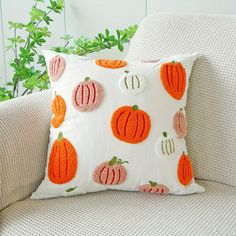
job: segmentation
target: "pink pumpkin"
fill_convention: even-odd
[[[176,133],[179,138],[184,138],[186,136],[187,132],[186,123],[186,119],[185,115],[182,110],[181,108],[178,112],[177,111],[173,118],[173,127]]]
[[[56,56],[52,58],[49,64],[49,74],[52,82],[54,82],[58,80],[62,75],[64,71],[66,64],[65,59],[63,57],[59,56]]]
[[[101,103],[103,99],[104,95],[103,87],[102,86],[99,82],[92,80],[91,81],[89,77],[86,77],[84,82],[80,82],[75,88],[73,92],[73,104],[76,109],[82,112],[91,111],[96,109]]]
[[[123,160],[116,158],[118,157],[113,157],[110,161],[100,164],[95,170],[93,174],[93,179],[96,183],[104,185],[116,185],[121,184],[126,180],[127,174],[126,170],[123,166],[124,163],[129,163],[126,161],[121,161]]]
[[[152,193],[159,194],[166,194],[170,191],[169,190],[165,185],[158,184],[155,182],[149,181],[149,184],[145,184],[140,186],[139,189],[140,192]]]

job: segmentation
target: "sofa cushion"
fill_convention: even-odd
[[[2,236],[18,235],[30,236],[39,235],[113,235],[198,235],[236,235],[236,189],[217,183],[205,181],[198,181],[208,190],[202,194],[188,195],[183,197],[171,195],[162,196],[146,195],[136,192],[131,193],[119,191],[105,191],[89,194],[64,198],[41,200],[36,200],[27,199],[23,201],[19,201],[7,208],[1,212],[1,224]]]
[[[162,59],[154,63],[132,61],[101,59],[94,60],[74,55],[68,55],[47,50],[44,54],[48,69],[52,88],[52,108],[53,114],[51,122],[48,158],[44,181],[32,195],[32,199],[38,199],[81,194],[109,189],[136,191],[155,194],[183,194],[200,193],[205,190],[195,182],[191,161],[191,156],[188,156],[185,142],[186,126],[185,109],[187,92],[192,66],[197,57],[197,53],[188,55],[177,55]]]
[[[50,104],[50,91],[45,91],[0,103],[0,210],[17,201],[28,197],[38,186],[44,176],[48,143],[49,128],[51,115]]]
[[[157,14],[144,19],[130,45],[127,59],[131,60],[152,60],[180,53],[200,52],[200,56],[194,65],[193,69],[188,93],[187,110],[188,127],[187,144],[189,153],[193,161],[193,165],[198,178],[210,180],[236,186],[236,147],[235,143],[236,137],[236,127],[235,123],[236,105],[236,92],[235,94],[236,83],[236,16],[178,15],[180,14]]]

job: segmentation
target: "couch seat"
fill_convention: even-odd
[[[111,235],[128,235],[132,236],[137,235],[145,236],[158,235],[205,235],[236,236],[236,189],[222,184],[205,181],[198,182],[206,188],[206,193],[186,196],[160,196],[133,192],[107,191],[83,195],[64,198],[57,198],[45,200],[32,200],[29,198],[25,200],[17,202],[1,212],[0,236],[11,236],[58,235],[81,235],[99,235],[104,236]]]

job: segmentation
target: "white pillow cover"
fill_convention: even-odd
[[[50,140],[48,151],[48,161],[43,182],[32,195],[31,199],[38,199],[81,194],[109,189],[137,191],[161,194],[187,194],[204,192],[204,188],[195,183],[190,159],[187,155],[187,151],[184,138],[186,134],[186,121],[184,108],[186,104],[187,90],[192,67],[197,55],[178,55],[152,63],[132,61],[110,60],[93,60],[72,55],[57,54],[51,51],[44,51],[50,77],[53,94],[52,110],[54,114],[51,121]]]

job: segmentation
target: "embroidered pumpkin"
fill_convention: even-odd
[[[49,74],[52,82],[54,82],[58,80],[62,75],[64,71],[66,64],[66,62],[64,58],[60,56],[56,56],[52,58],[49,64]]]
[[[85,112],[95,110],[101,103],[103,99],[104,95],[104,93],[102,85],[98,82],[94,80],[92,80],[88,77],[86,77],[84,81],[85,82],[80,82],[75,88],[73,92],[73,104],[76,109],[82,112]]]
[[[178,178],[180,183],[185,186],[189,184],[190,184],[191,180],[192,182],[193,176],[193,171],[191,161],[187,155],[183,152],[182,156],[181,156],[179,161],[178,163],[178,167],[177,172]]]
[[[55,94],[55,97],[52,102],[52,111],[54,115],[51,121],[51,123],[54,128],[58,128],[64,120],[64,119],[66,112],[66,105],[65,101],[62,96],[58,95]]]
[[[72,144],[71,145],[70,141],[63,137],[63,134],[60,132],[56,141],[54,141],[51,151],[49,159],[48,168],[48,176],[50,181],[56,184],[63,184],[68,182],[72,180],[74,177],[76,173],[77,167],[77,156],[76,151]]]
[[[182,64],[179,62],[172,61],[172,62],[165,63],[161,66],[160,73],[161,80],[164,87],[168,94],[174,98],[174,99],[179,100],[182,98],[185,92],[186,86],[186,73],[184,68]]]
[[[120,140],[129,143],[139,143],[145,140],[147,137],[149,133],[151,126],[151,122],[149,116],[145,111],[139,110],[138,105],[133,105],[135,106],[124,106],[117,109],[114,113],[111,119],[111,125],[112,131],[114,136]]]
[[[127,174],[126,170],[123,166],[124,163],[129,163],[126,161],[121,161],[123,160],[116,158],[118,157],[113,157],[110,161],[100,164],[95,170],[93,174],[93,179],[96,183],[104,185],[115,185],[122,184],[126,179]]]
[[[136,95],[142,92],[144,89],[146,85],[146,83],[145,79],[143,75],[130,72],[126,70],[121,77],[119,82],[120,88],[122,91],[128,94],[132,95]]]
[[[171,157],[176,151],[176,147],[174,139],[172,137],[168,137],[167,132],[163,132],[163,133],[162,137],[158,139],[156,144],[155,148],[157,155],[161,157],[162,156],[166,157],[169,156]]]
[[[125,67],[127,64],[128,63],[124,60],[119,60],[103,59],[99,59],[94,62],[99,66],[106,68],[115,69]]]
[[[176,133],[179,138],[183,138],[185,137],[187,132],[186,123],[186,119],[185,115],[182,110],[181,108],[174,116],[173,119],[173,127]]]
[[[149,181],[149,184],[145,184],[140,186],[139,189],[140,192],[152,193],[159,194],[166,194],[170,191],[169,190],[165,185],[158,184],[155,182]]]

